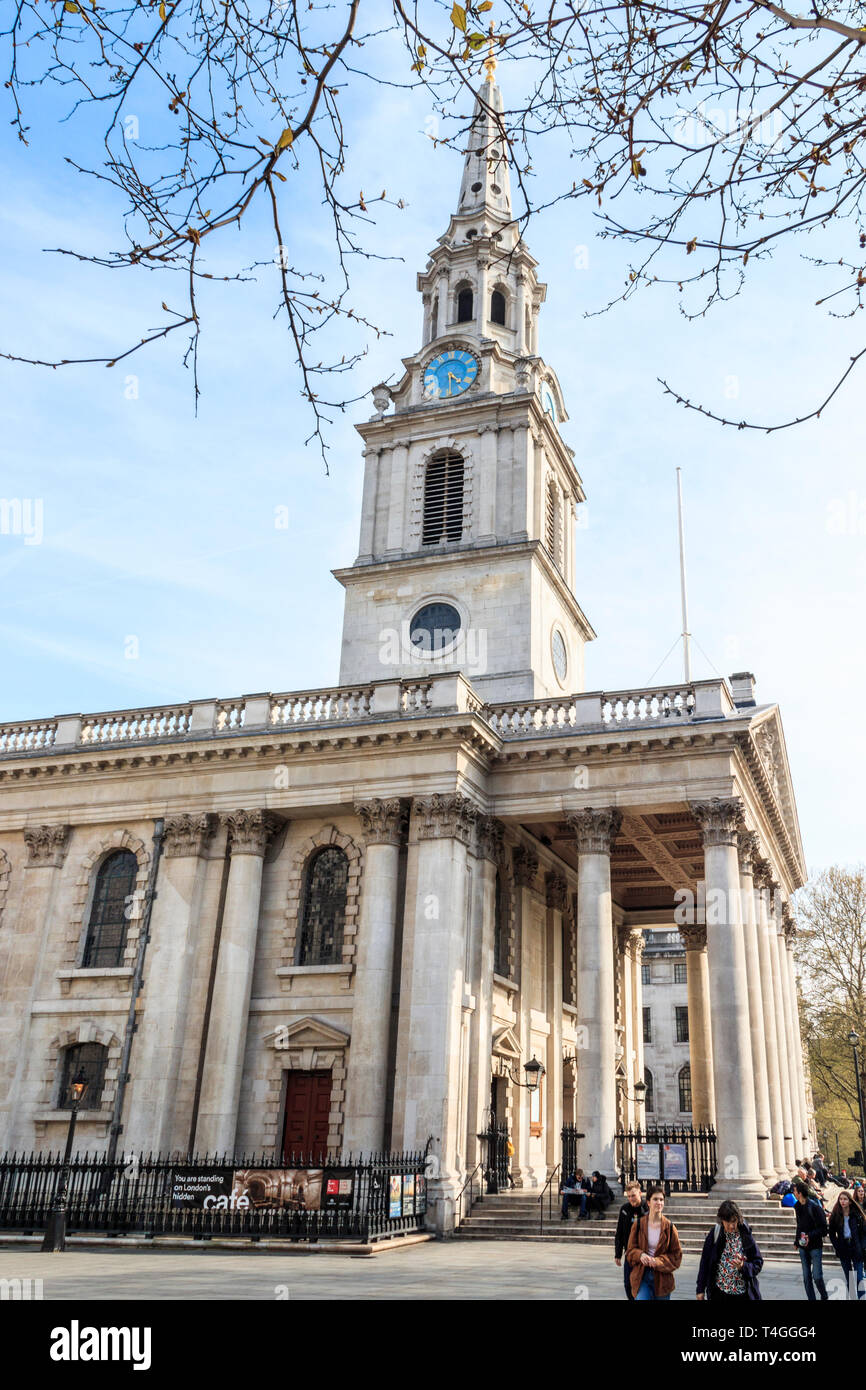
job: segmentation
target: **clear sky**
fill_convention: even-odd
[[[574,449],[588,497],[587,526],[577,532],[577,597],[599,636],[587,652],[587,688],[618,689],[679,678],[682,656],[668,653],[680,629],[675,467],[683,468],[695,675],[753,670],[760,702],[780,702],[809,868],[862,861],[866,727],[862,718],[866,499],[861,375],[819,422],[769,436],[720,428],[664,398],[657,377],[715,408],[749,418],[780,420],[816,401],[860,342],[860,323],[833,320],[813,304],[824,288],[794,250],[756,268],[743,294],[695,323],[686,320],[669,290],[654,290],[598,316],[627,274],[628,248],[600,239],[590,204],[562,205],[531,224],[526,237],[549,289],[541,321],[540,352],[560,376],[570,417],[562,432]],[[197,418],[179,347],[164,343],[118,368],[70,367],[54,371],[0,362],[3,428],[0,497],[42,501],[41,543],[0,533],[0,720],[331,685],[338,673],[343,591],[329,572],[356,557],[363,460],[353,422],[373,413],[367,402],[334,421],[328,477],[313,446],[285,329],[272,319],[277,285],[267,270],[256,284],[226,286],[203,296],[202,395]],[[158,323],[175,287],[155,277],[128,278],[42,252],[48,246],[117,245],[117,207],[109,191],[74,174],[62,158],[91,137],[86,129],[56,125],[56,100],[39,97],[29,149],[6,134],[0,152],[4,195],[0,218],[0,347],[43,358],[113,353]],[[420,345],[421,307],[414,282],[456,202],[462,161],[433,140],[426,95],[367,83],[347,109],[351,177],[362,190],[404,200],[404,210],[386,207],[368,231],[368,246],[390,259],[355,261],[354,301],[393,335],[376,340],[345,389],[354,395],[401,371],[400,359]],[[326,232],[304,171],[286,190],[286,215],[297,243],[314,260]],[[273,234],[253,217],[234,245],[227,240],[212,264],[233,269],[273,256]],[[563,177],[554,146],[534,162],[538,190]],[[288,507],[289,527],[274,526],[280,507]],[[508,101],[508,63],[498,73]]]

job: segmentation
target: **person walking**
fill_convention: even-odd
[[[589,1195],[588,1204],[590,1215],[602,1219],[607,1209],[614,1201],[614,1196],[605,1176],[595,1170],[592,1175],[592,1179],[589,1188]]]
[[[708,1233],[703,1246],[696,1288],[696,1296],[699,1301],[745,1301],[761,1299],[758,1275],[763,1265],[763,1257],[755,1241],[750,1227],[733,1201],[724,1200],[717,1211],[717,1223]]]
[[[649,1191],[647,1198],[649,1212],[633,1224],[629,1238],[627,1257],[631,1273],[631,1288],[634,1301],[669,1301],[675,1286],[674,1273],[682,1263],[682,1251],[676,1227],[664,1214],[665,1195],[662,1188],[656,1187]]]
[[[619,1211],[614,1243],[615,1247],[615,1264],[622,1267],[626,1297],[629,1301],[633,1300],[630,1282],[631,1266],[623,1257],[627,1248],[632,1227],[641,1217],[648,1214],[649,1209],[643,1198],[641,1187],[636,1179],[625,1185],[625,1201]]]
[[[866,1214],[856,1199],[843,1189],[839,1194],[830,1216],[828,1225],[830,1241],[843,1269],[846,1284],[850,1290],[852,1268],[855,1275],[854,1297],[859,1300],[866,1299],[866,1281],[864,1277],[864,1263],[866,1259]]]
[[[828,1296],[823,1276],[822,1254],[823,1242],[828,1230],[826,1214],[820,1202],[813,1196],[807,1183],[798,1178],[794,1183],[796,1228],[795,1244],[799,1251],[806,1295],[809,1301],[816,1301],[816,1287],[821,1301],[826,1301]]]

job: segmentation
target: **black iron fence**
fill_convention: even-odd
[[[638,1179],[644,1184],[658,1183],[667,1192],[708,1192],[714,1183],[717,1163],[715,1130],[709,1127],[696,1128],[672,1126],[622,1131],[616,1134],[616,1156],[620,1183]]]
[[[372,1241],[424,1229],[427,1204],[426,1153],[408,1152],[357,1156],[337,1154],[295,1154],[278,1160],[271,1156],[190,1155],[181,1157],[141,1156],[113,1162],[98,1154],[75,1154],[66,1170],[67,1230],[112,1235],[175,1236],[206,1240],[216,1237],[277,1238],[301,1241],[336,1239]],[[0,1161],[0,1228],[34,1235],[45,1229],[64,1169],[60,1154],[6,1154]]]

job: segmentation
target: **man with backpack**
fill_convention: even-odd
[[[822,1251],[824,1239],[828,1231],[827,1218],[822,1205],[812,1194],[806,1182],[799,1178],[794,1182],[796,1227],[795,1244],[799,1251],[807,1300],[816,1301],[816,1287],[821,1301],[827,1301],[828,1295],[823,1276]]]

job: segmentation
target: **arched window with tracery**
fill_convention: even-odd
[[[679,1109],[681,1113],[692,1112],[692,1093],[690,1064],[686,1063],[681,1069],[678,1075],[678,1093]]]
[[[471,322],[474,318],[474,297],[472,288],[469,286],[464,286],[458,290],[457,297],[457,323]]]
[[[558,487],[553,479],[549,479],[547,487],[546,502],[546,519],[545,542],[549,553],[558,571],[562,572],[562,516],[561,501]]]
[[[344,851],[337,846],[330,846],[315,852],[307,863],[301,909],[300,928],[298,934],[297,965],[339,964],[341,960],[346,914],[349,860]]]
[[[506,325],[506,299],[504,293],[499,290],[493,290],[491,297],[490,319],[492,323],[504,326]]]
[[[123,965],[129,922],[133,914],[134,895],[138,868],[136,856],[130,850],[118,850],[104,858],[96,871],[81,966],[85,968],[111,968]]]
[[[645,1068],[644,1075],[644,1080],[646,1088],[645,1095],[645,1109],[648,1115],[655,1111],[654,1097],[654,1080],[652,1072],[649,1068]]]
[[[458,452],[443,450],[433,455],[428,462],[425,475],[422,535],[422,546],[458,541],[462,538],[464,509],[464,460]]]
[[[71,1108],[73,1101],[71,1085],[80,1075],[88,1082],[78,1108],[85,1110],[100,1109],[107,1059],[107,1048],[101,1044],[90,1042],[76,1044],[66,1047],[61,1054],[60,1063],[61,1068],[60,1083],[57,1095],[57,1108],[64,1110]]]
[[[495,881],[494,918],[494,972],[501,976],[507,976],[508,967],[508,896],[502,871],[497,869]]]

